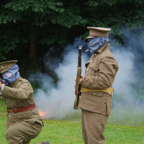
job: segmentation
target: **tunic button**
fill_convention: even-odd
[[[95,93],[94,94],[95,96]]]
[[[25,114],[24,116],[26,116]]]
[[[97,54],[93,54],[96,56],[97,56]]]
[[[92,63],[92,61],[89,62]]]
[[[107,51],[108,51],[108,50],[107,49]]]
[[[88,69],[87,70],[88,72]]]

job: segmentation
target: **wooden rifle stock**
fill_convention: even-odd
[[[76,98],[74,104],[74,109],[78,110],[76,109],[78,109],[79,97],[81,95],[80,91],[81,85],[80,86],[79,82],[81,75],[81,70],[82,72],[81,68],[81,64],[82,52],[82,46],[79,46],[78,57],[78,64],[77,73],[75,87],[75,92]]]

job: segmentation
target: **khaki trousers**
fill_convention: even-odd
[[[31,140],[32,139],[33,139],[38,136],[41,131],[42,127],[39,123],[35,123],[23,122],[19,122],[21,123],[16,123],[12,125],[9,127],[8,128],[6,132],[6,138],[8,143],[11,144],[29,144]]]
[[[82,131],[83,139],[85,143],[86,144],[103,144],[104,141],[105,143],[105,138],[103,134],[103,133],[105,129],[105,127],[107,123],[108,117],[107,115],[104,115],[88,111],[82,109]]]

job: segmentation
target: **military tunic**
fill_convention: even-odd
[[[105,140],[103,133],[107,122],[108,116],[111,112],[111,98],[110,94],[100,91],[90,91],[88,92],[82,92],[79,104],[79,108],[83,109],[82,110],[82,128],[83,138],[85,142],[85,144],[102,144]],[[118,70],[118,64],[114,57],[110,51],[110,47],[109,49],[110,44],[108,43],[99,49],[96,54],[92,55],[92,56],[89,61],[84,65],[86,66],[86,70],[84,78],[82,85],[84,88],[95,89],[102,89],[112,87],[116,74]]]
[[[15,113],[8,113],[7,116],[7,127],[6,134],[7,142],[10,144],[18,144],[20,143],[27,144],[31,141],[30,140],[38,136],[42,128],[43,124],[42,120],[38,112],[37,108],[34,108],[34,109],[27,111]],[[4,86],[4,88],[2,92],[2,96],[4,97],[5,103],[8,108],[17,108],[26,107],[31,105],[35,103],[34,98],[34,92],[32,87],[28,80],[24,79],[21,77],[20,77],[8,86]]]

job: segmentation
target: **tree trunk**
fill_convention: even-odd
[[[31,34],[30,46],[29,57],[30,59],[34,59],[36,56],[36,39],[34,29],[33,31],[32,29]]]

